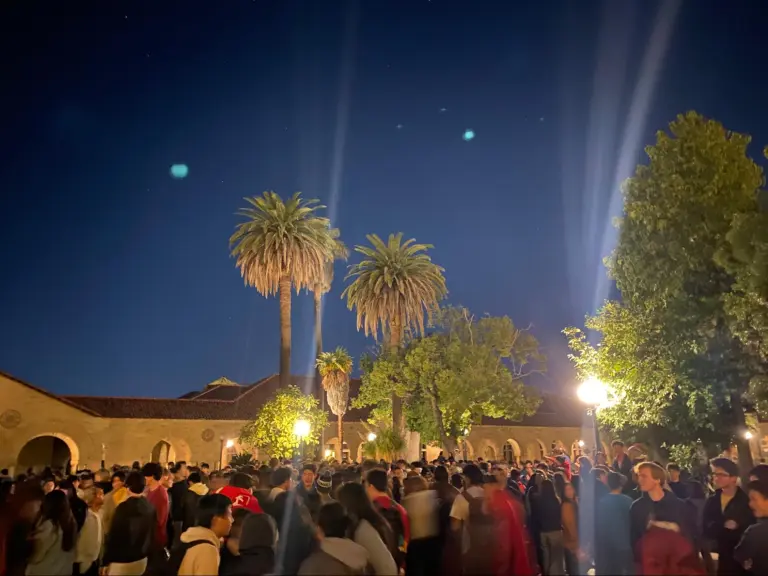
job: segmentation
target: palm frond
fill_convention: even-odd
[[[347,411],[349,396],[349,379],[353,366],[353,360],[344,347],[337,347],[334,351],[321,353],[315,362],[322,379],[322,383],[327,395],[329,407],[335,415],[342,415]]]
[[[346,280],[353,279],[342,294],[342,299],[346,296],[349,309],[357,309],[357,330],[363,328],[366,335],[372,334],[376,337],[394,324],[418,334],[424,334],[425,318],[429,321],[440,300],[446,296],[447,292],[443,268],[433,263],[426,252],[434,246],[427,244],[419,244],[413,239],[402,242],[402,233],[390,234],[386,244],[375,234],[366,236],[371,246],[356,246],[355,251],[363,255],[363,260],[349,268]]]

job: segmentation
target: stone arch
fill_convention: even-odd
[[[542,461],[547,454],[547,450],[544,442],[539,439],[535,439],[534,441],[527,444],[526,449],[526,458],[533,461],[537,460]]]
[[[511,463],[517,460],[520,460],[522,456],[522,452],[519,443],[515,440],[511,438],[508,438],[502,448],[502,458],[505,462]]]
[[[169,460],[174,462],[181,461],[189,463],[191,462],[192,454],[191,449],[187,441],[183,439],[174,437],[166,441],[171,445],[175,458]],[[243,450],[236,438],[234,439],[235,445],[237,448],[237,452]]]
[[[68,463],[72,472],[76,471],[80,458],[80,451],[78,445],[70,436],[57,432],[49,432],[33,435],[22,447],[17,456],[17,466],[25,470],[31,464],[25,464],[22,460],[22,456],[28,456],[24,454],[25,449],[29,449],[30,444],[40,439],[50,438],[63,442],[69,452]],[[40,463],[46,466],[53,463]],[[32,463],[33,467],[36,463]]]
[[[483,456],[484,460],[489,461],[496,460],[496,451],[495,446],[490,443],[486,443],[483,449]]]
[[[152,449],[150,456],[150,461],[153,462],[159,463],[165,466],[170,462],[176,462],[176,457],[175,450],[171,443],[164,439],[157,442]]]
[[[466,445],[466,452],[467,460],[473,460],[475,457],[475,450],[471,442],[465,439],[463,441]],[[458,454],[457,459],[464,459],[464,447],[461,443],[458,447]]]

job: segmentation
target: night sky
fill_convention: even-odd
[[[272,189],[286,197],[297,190],[322,200],[348,246],[365,242],[365,234],[398,232],[434,245],[433,260],[445,267],[450,303],[466,305],[476,313],[509,314],[518,325],[530,325],[550,356],[550,372],[533,382],[548,389],[573,390],[574,381],[561,328],[581,321],[612,292],[601,263],[616,237],[610,218],[620,212],[619,182],[630,173],[652,136],[679,112],[694,109],[754,137],[754,156],[768,140],[765,89],[767,3],[752,0],[665,2],[390,0],[282,0],[29,2],[2,8],[4,68],[0,189],[0,369],[57,393],[176,396],[221,376],[247,384],[278,370],[278,302],[244,286],[227,247],[243,197]],[[333,291],[326,297],[325,348],[345,345],[356,358],[373,343],[355,328],[355,316],[340,299],[345,265],[338,264]],[[308,373],[313,363],[311,295],[293,297],[293,373]],[[188,177],[175,181],[168,173],[172,163],[188,164]],[[470,142],[461,138],[468,128],[476,134]]]

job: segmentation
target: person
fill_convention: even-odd
[[[613,451],[614,457],[612,465],[613,470],[621,474],[626,478],[630,478],[631,476],[633,466],[630,457],[625,452],[625,444],[620,440],[614,440],[611,445]]]
[[[310,555],[301,565],[298,572],[299,576],[320,575],[337,576],[341,575],[360,576],[364,575],[369,562],[368,552],[365,548],[347,537],[350,529],[350,519],[346,516],[343,505],[335,501],[324,505],[320,509],[318,515],[318,523],[320,544],[319,549]]]
[[[278,495],[291,489],[291,477],[292,479],[291,469],[287,467],[279,467],[274,469],[271,475],[271,481],[272,489],[269,494],[269,500],[274,501]]]
[[[404,508],[393,500],[387,492],[388,486],[387,472],[380,468],[374,468],[367,473],[365,486],[368,496],[374,507],[383,517],[391,528],[394,538],[393,556],[399,568],[403,568],[405,560],[405,554],[410,538],[410,526],[408,517]]]
[[[506,483],[502,477],[498,476],[484,478],[484,502],[488,503],[497,536],[494,540],[496,545],[493,554],[492,575],[497,576],[530,576],[537,573],[532,563],[534,559],[529,556],[529,544],[523,520],[517,513],[522,509],[506,489]]]
[[[209,488],[202,482],[202,475],[199,471],[194,471],[189,474],[188,480],[189,484],[188,489],[183,495],[182,512],[183,516],[182,521],[182,533],[195,524],[195,515],[199,499],[209,493]]]
[[[238,554],[226,571],[223,562],[220,569],[220,576],[261,576],[274,573],[275,563],[275,554],[277,543],[277,527],[273,518],[268,514],[255,514],[247,513],[241,530],[238,550]]]
[[[128,496],[124,502],[119,505],[115,511],[111,527],[106,536],[103,564],[109,576],[140,576],[146,571],[151,547],[156,529],[156,514],[154,508],[143,495],[146,487],[145,479],[142,472],[134,470],[129,473],[125,481]]]
[[[402,505],[406,511],[410,527],[410,540],[406,552],[406,574],[413,574],[421,576],[438,575],[440,566],[439,559],[441,551],[439,547],[439,504],[436,491],[430,490],[427,481],[423,476],[416,475],[407,477],[403,482],[404,494],[402,501]]]
[[[561,505],[561,515],[563,534],[564,555],[566,571],[569,576],[577,576],[582,573],[580,565],[583,560],[586,560],[586,556],[582,551],[579,544],[578,519],[579,517],[575,491],[572,484],[569,482],[563,486],[563,495]]]
[[[320,504],[320,499],[317,492],[316,481],[317,474],[315,465],[311,463],[307,463],[302,467],[302,471],[299,484],[296,488],[297,493],[309,510],[313,518],[317,516]]]
[[[97,576],[99,568],[98,560],[101,554],[103,538],[102,522],[100,512],[105,498],[103,489],[96,483],[92,486],[84,490],[83,499],[88,506],[87,515],[83,528],[77,538],[75,563],[76,562],[79,575]]]
[[[749,482],[747,489],[750,505],[757,522],[746,529],[739,543],[734,550],[733,557],[744,569],[752,574],[759,575],[768,574],[768,479]]]
[[[169,500],[166,488],[162,485],[163,469],[158,463],[148,462],[141,468],[146,484],[145,495],[147,500],[153,507],[155,511],[155,525],[153,533],[152,547],[149,558],[150,570],[159,570],[161,564],[167,559],[165,549],[168,544],[168,536]]]
[[[63,480],[58,484],[58,489],[65,492],[69,499],[70,509],[76,522],[78,532],[82,529],[87,513],[87,504],[78,496],[78,492],[79,480],[76,476],[72,476],[77,480],[74,481],[70,479]]]
[[[630,511],[632,504],[632,498],[622,493],[626,480],[620,473],[613,471],[608,474],[607,483],[610,492],[598,502],[596,516],[598,520],[596,526],[595,569],[597,576],[628,576],[633,573],[633,555],[630,543]]]
[[[690,539],[681,534],[681,527],[677,522],[679,514],[672,506],[658,507],[649,521],[645,531],[637,543],[638,573],[647,576],[703,576],[704,570],[697,553]],[[676,498],[673,494],[669,493],[671,498]],[[664,471],[662,467],[658,465],[659,470]]]
[[[233,522],[232,527],[228,536],[225,540],[220,553],[219,576],[237,574],[240,566],[240,541],[242,534],[242,529],[245,521],[252,513],[243,507],[233,511]]]
[[[38,522],[45,495],[39,482],[33,481],[27,481],[22,478],[13,485],[13,491],[0,514],[0,572],[4,568],[6,576],[18,576],[24,574],[31,550],[31,536]]]
[[[689,540],[692,540],[690,525],[686,520],[688,509],[686,505],[670,491],[665,490],[663,486],[666,481],[666,472],[664,468],[653,462],[641,462],[637,467],[638,486],[644,495],[633,502],[630,511],[630,543],[638,563],[638,544],[652,520],[664,516],[666,522],[676,524],[678,533]]]
[[[228,485],[223,487],[216,492],[230,498],[232,503],[233,509],[244,508],[253,513],[259,514],[264,513],[252,491],[253,485],[253,479],[249,475],[242,472],[236,472],[230,476]]]
[[[743,569],[733,556],[735,548],[747,528],[756,521],[750,507],[749,496],[738,486],[739,474],[737,463],[726,458],[716,458],[711,461],[712,475],[717,491],[706,500],[703,513],[703,524],[704,536],[715,543],[718,556],[717,575],[742,574]]]
[[[318,498],[318,506],[316,512],[319,512],[319,507],[326,503],[334,501],[331,495],[332,485],[332,473],[325,469],[318,477],[316,483]]]
[[[174,539],[178,539],[182,533],[184,521],[184,509],[185,497],[189,488],[187,479],[188,475],[187,467],[185,462],[178,462],[172,467],[170,471],[172,475],[172,483],[168,491],[170,506],[170,515],[172,523],[172,532]]]
[[[532,514],[536,516],[541,534],[542,562],[543,573],[548,576],[558,576],[564,574],[564,546],[562,525],[561,504],[556,494],[554,484],[551,480],[546,479],[541,482],[538,496],[532,509]]]
[[[392,553],[397,553],[392,530],[388,523],[376,510],[367,495],[364,487],[357,483],[347,483],[340,488],[337,496],[350,521],[350,537],[358,544],[366,549],[373,572],[376,576],[397,575],[399,570]]]
[[[768,482],[768,464],[761,463],[756,466],[750,470],[749,474],[749,478],[750,482],[760,481],[761,482]]]
[[[178,576],[208,576],[218,574],[219,564],[219,550],[222,538],[228,536],[234,521],[232,511],[233,505],[231,500],[223,494],[207,494],[199,499],[196,515],[196,526],[191,527],[181,535],[179,548],[173,551],[169,562],[173,565],[175,556],[184,553],[179,565]]]
[[[681,481],[681,470],[679,465],[675,463],[668,463],[666,467],[668,475],[668,485],[670,490],[679,498],[684,500],[684,499],[688,498],[688,487],[685,483]]]
[[[55,490],[46,495],[43,501],[40,519],[32,534],[33,550],[24,573],[28,576],[70,576],[73,572],[73,566],[75,558],[75,549],[77,534],[77,525],[70,508],[70,499],[65,491]]]
[[[113,473],[111,479],[112,490],[105,496],[103,505],[101,510],[102,526],[105,535],[109,532],[116,508],[120,504],[128,497],[128,491],[125,485],[126,477],[126,473],[121,470]]]

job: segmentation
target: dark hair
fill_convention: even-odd
[[[520,470],[516,469],[512,468],[509,473],[508,480],[510,480],[516,483],[520,481],[521,477],[521,473]]]
[[[464,484],[462,476],[458,473],[455,473],[451,475],[450,481],[451,485],[460,490],[463,489]]]
[[[195,515],[196,525],[208,528],[212,525],[214,518],[226,515],[227,511],[232,507],[232,502],[228,497],[221,494],[207,494],[199,499],[197,506]]]
[[[760,464],[756,466],[749,472],[749,476],[754,476],[761,481],[768,482],[768,464]]]
[[[435,466],[434,475],[434,480],[437,482],[448,482],[449,478],[448,471],[446,467],[442,465]]]
[[[249,490],[253,487],[253,483],[252,478],[248,475],[241,472],[237,472],[230,476],[229,481],[229,485],[240,488]]]
[[[359,524],[364,520],[368,522],[378,533],[382,540],[391,549],[390,545],[393,541],[394,537],[391,528],[387,522],[374,507],[367,495],[365,489],[361,484],[353,483],[343,484],[338,491],[337,496],[338,501],[343,507],[351,522],[351,535],[353,535]]]
[[[292,475],[290,468],[286,467],[279,467],[274,470],[271,474],[271,485],[274,487],[280,486],[287,481],[291,479]]]
[[[678,464],[674,463],[668,463],[666,467],[666,468],[668,472],[673,471],[680,472],[681,470],[680,466]]]
[[[608,472],[607,483],[610,490],[613,491],[621,489],[625,485],[626,479],[624,475],[614,471]]]
[[[710,463],[713,468],[719,468],[726,472],[729,476],[733,477],[737,477],[739,475],[738,470],[738,466],[733,460],[726,458],[713,458]]]
[[[323,533],[326,537],[339,538],[346,538],[349,529],[350,521],[346,514],[343,506],[337,502],[330,502],[323,505],[320,509],[318,515],[318,524]]]
[[[125,483],[126,479],[126,474],[122,470],[114,472],[111,476],[111,479],[113,482],[115,478],[119,479],[121,482]]]
[[[768,499],[768,481],[762,481],[758,480],[749,482],[747,486],[747,491],[754,491],[759,493],[764,499]]]
[[[470,485],[482,485],[483,481],[483,474],[479,467],[473,464],[468,464],[463,468],[462,473],[469,481]]]
[[[209,464],[207,462],[204,462],[200,463],[200,468],[210,468]]]
[[[229,536],[232,537],[239,538],[241,534],[242,527],[246,518],[252,514],[247,508],[238,508],[233,510],[233,524]]]
[[[185,463],[181,462],[178,462],[173,465],[170,469],[171,474],[176,474],[180,472]]]
[[[316,474],[317,470],[317,468],[314,464],[310,463],[305,463],[302,468],[302,473],[305,471],[309,470]]]
[[[41,514],[43,519],[51,521],[54,526],[61,529],[63,534],[62,547],[63,551],[71,551],[75,545],[77,533],[77,525],[71,511],[69,500],[66,493],[57,490],[48,493],[43,500]]]
[[[386,492],[388,487],[388,477],[385,470],[379,468],[375,468],[367,472],[366,482],[372,486],[379,492]]]
[[[202,480],[201,473],[196,471],[190,473],[188,480],[190,484],[200,483]]]
[[[158,481],[162,478],[163,471],[161,466],[157,463],[152,462],[148,462],[140,469],[144,477],[147,478],[151,477]]]
[[[59,482],[58,487],[60,490],[65,491],[69,498],[76,496],[76,491],[73,484],[71,480],[66,479]]]
[[[146,481],[144,476],[141,472],[134,470],[129,473],[125,481],[125,485],[131,493],[136,494],[142,494],[146,487]]]

